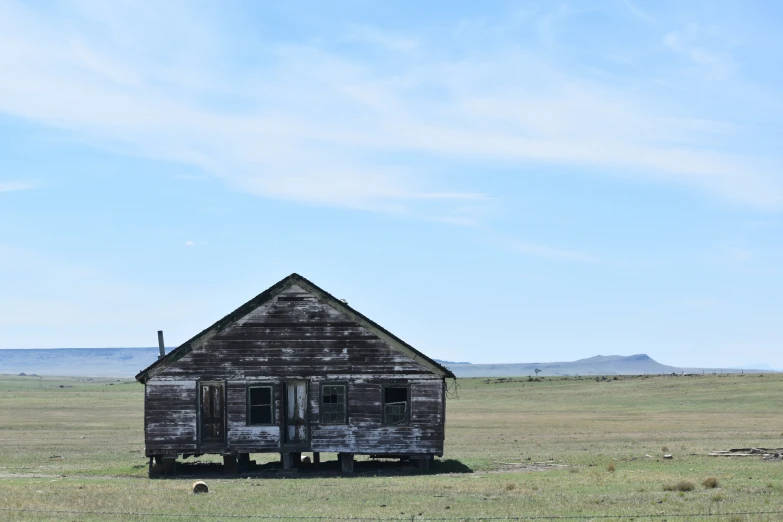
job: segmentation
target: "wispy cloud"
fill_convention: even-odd
[[[685,306],[694,310],[703,311],[716,311],[724,308],[729,304],[726,299],[713,297],[697,296],[699,297],[694,297],[686,298],[684,301]]]
[[[347,41],[359,43],[367,43],[379,46],[385,50],[409,52],[415,50],[418,45],[417,40],[412,38],[393,34],[371,26],[355,26],[347,32],[343,39]]]
[[[650,24],[656,23],[656,19],[650,14],[641,8],[635,3],[630,0],[618,0],[621,5],[622,5],[631,13],[636,17]]]
[[[35,184],[27,182],[21,182],[5,181],[7,182],[0,181],[0,192],[7,192],[25,190],[29,190],[37,187]]]
[[[509,240],[508,243],[509,248],[518,253],[523,255],[537,257],[567,261],[586,263],[596,263],[600,260],[590,253],[574,250],[558,248],[547,245],[538,244],[515,240]]]
[[[743,262],[750,261],[754,259],[754,255],[749,249],[738,248],[731,251],[731,258],[736,261]]]
[[[0,67],[5,73],[0,86],[0,111],[67,130],[102,147],[196,166],[248,192],[272,198],[403,214],[433,215],[432,203],[439,202],[437,220],[475,222],[475,216],[456,215],[442,203],[489,202],[482,190],[451,191],[448,176],[434,176],[427,166],[438,161],[439,172],[479,161],[487,165],[556,165],[591,171],[601,170],[622,178],[676,184],[749,205],[777,208],[783,206],[783,183],[778,172],[781,159],[723,145],[731,140],[731,126],[722,121],[694,123],[694,116],[644,90],[604,83],[511,40],[495,41],[491,24],[472,25],[473,38],[486,40],[464,53],[444,52],[440,43],[423,35],[401,37],[363,26],[352,26],[347,39],[377,48],[371,57],[337,51],[329,42],[300,44],[243,40],[243,49],[231,45],[232,37],[184,4],[168,3],[166,9],[148,11],[120,3],[107,10],[98,2],[80,2],[67,24],[22,4],[0,2],[0,28],[5,42],[0,51]],[[670,48],[707,64],[712,56],[678,32],[664,38]],[[569,14],[561,11],[525,23],[544,26]],[[232,57],[239,52],[248,62],[239,67]],[[392,57],[401,51],[408,53],[404,61]],[[483,173],[471,177],[477,187]],[[427,158],[425,163],[400,158]],[[334,35],[335,43],[347,37]],[[548,28],[547,38],[557,38]]]
[[[709,48],[704,44],[705,37],[715,38],[716,29],[702,28],[699,24],[689,24],[681,29],[667,33],[663,40],[664,44],[673,51],[689,59],[696,64],[703,66],[715,68],[727,73],[733,69],[733,62],[727,54]]]

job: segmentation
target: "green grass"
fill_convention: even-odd
[[[0,509],[208,514],[216,521],[229,514],[342,517],[437,518],[531,516],[627,515],[646,521],[644,515],[765,511],[783,511],[783,463],[753,457],[739,458],[707,457],[708,451],[738,447],[783,447],[783,420],[777,407],[783,394],[783,375],[754,375],[628,378],[596,382],[594,378],[542,378],[540,382],[460,379],[459,398],[448,400],[446,456],[473,470],[469,473],[438,473],[458,467],[452,462],[437,463],[433,473],[375,477],[286,479],[208,477],[209,495],[190,494],[193,479],[147,480],[143,448],[143,387],[135,382],[0,376]],[[0,511],[1,520],[172,520],[166,517]],[[735,520],[780,520],[783,515],[734,516]],[[716,489],[702,485],[708,476],[716,478]],[[663,446],[675,458],[663,460]],[[674,485],[692,483],[692,492]],[[268,460],[278,457],[254,455],[253,459]]]

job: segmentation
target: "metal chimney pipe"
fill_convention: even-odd
[[[163,333],[162,329],[157,332],[158,337],[159,351],[159,355],[158,357],[159,359],[165,356],[165,350]]]

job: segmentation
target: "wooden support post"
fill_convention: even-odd
[[[163,472],[164,476],[176,476],[176,457],[163,457],[162,462]]]
[[[249,470],[250,464],[249,453],[239,453],[238,458],[237,469],[239,473],[241,473]]]
[[[427,456],[423,457],[414,459],[415,460],[415,464],[417,468],[425,471],[429,470],[432,460],[432,456]]]
[[[290,452],[285,452],[287,453],[282,453],[283,469],[288,470],[294,469],[297,467],[294,461],[294,453]]]
[[[341,465],[341,473],[344,475],[348,475],[353,474],[354,468],[354,457],[353,453],[339,453],[339,458]]]
[[[237,455],[223,455],[224,467],[224,475],[236,475],[238,470],[237,463]]]
[[[320,463],[320,452],[313,452],[313,456],[312,461],[313,464],[317,464]]]

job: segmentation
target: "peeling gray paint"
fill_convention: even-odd
[[[351,314],[334,307],[298,284],[289,287],[231,324],[225,325],[219,331],[201,335],[190,351],[147,376],[145,395],[146,455],[198,453],[251,453],[284,451],[283,424],[285,417],[283,391],[287,380],[305,380],[308,384],[308,434],[306,446],[297,450],[362,454],[443,454],[445,416],[444,375],[421,358],[367,328]],[[219,447],[207,447],[198,440],[198,382],[225,382],[226,441]],[[322,426],[320,422],[320,385],[327,380],[347,382],[347,424]],[[270,383],[274,390],[274,426],[247,426],[247,384],[258,382]],[[383,386],[392,383],[410,385],[410,423],[403,426],[383,426]]]

